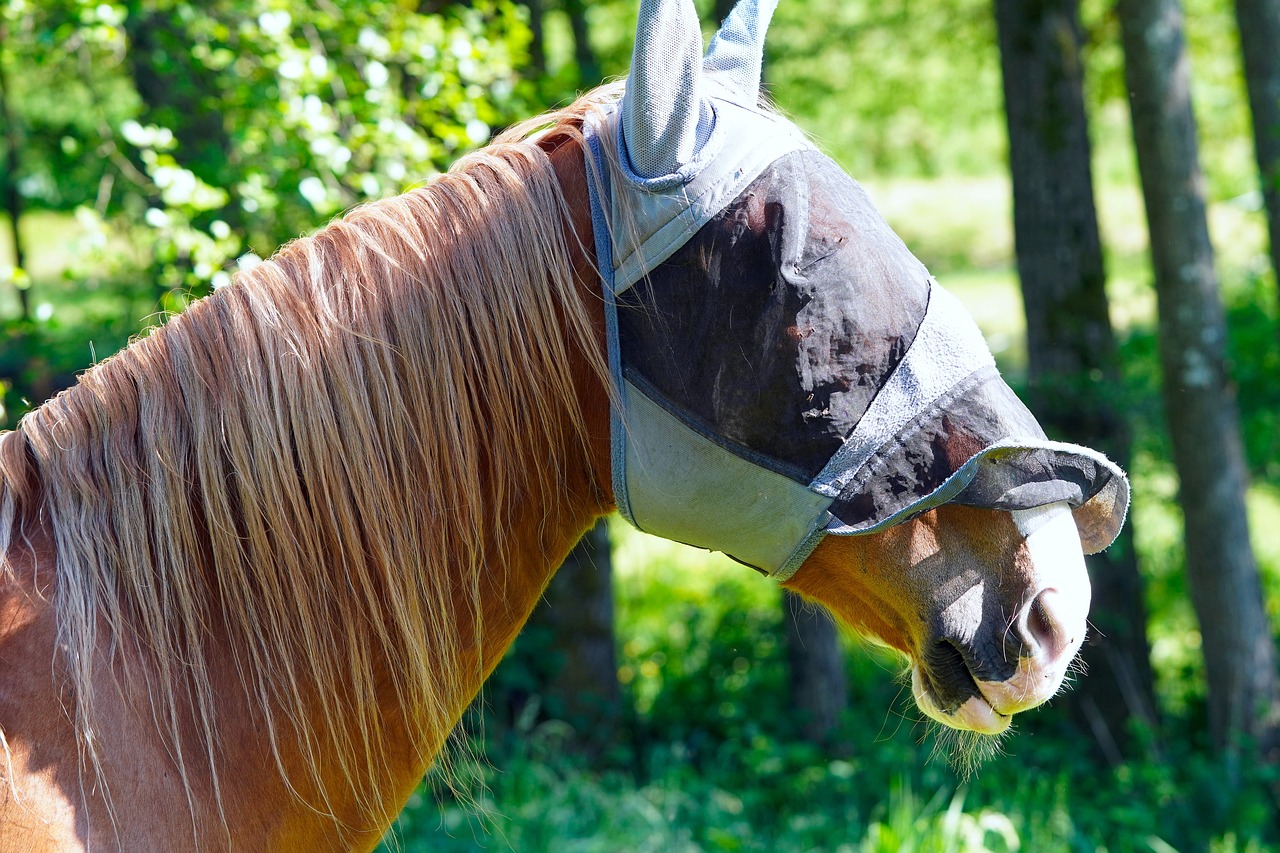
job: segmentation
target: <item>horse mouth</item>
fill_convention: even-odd
[[[928,669],[922,660],[912,662],[912,687],[913,697],[919,709],[928,717],[950,728],[998,736],[1010,727],[1013,715],[1001,712],[988,700],[966,664],[959,650],[949,643],[940,643],[930,656]]]

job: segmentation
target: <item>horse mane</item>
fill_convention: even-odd
[[[0,559],[29,525],[43,525],[56,545],[57,668],[66,673],[85,768],[103,784],[92,698],[102,676],[142,680],[194,812],[197,788],[222,800],[217,767],[221,729],[212,672],[230,659],[249,706],[259,708],[275,761],[293,790],[317,792],[307,804],[332,815],[321,777],[337,768],[371,821],[386,820],[370,781],[386,777],[388,726],[404,725],[419,757],[429,762],[467,700],[463,686],[482,676],[480,597],[507,564],[499,532],[522,506],[541,505],[554,518],[567,473],[553,463],[566,447],[588,446],[570,365],[584,358],[604,385],[609,377],[590,312],[574,286],[569,211],[542,139],[582,145],[581,121],[610,96],[597,90],[563,110],[528,121],[417,190],[359,207],[310,237],[301,238],[81,376],[78,383],[24,417],[16,431],[0,436]],[[404,720],[389,722],[377,699],[378,680],[389,679]],[[303,778],[289,778],[284,743],[303,757]],[[460,606],[470,632],[452,630]]]

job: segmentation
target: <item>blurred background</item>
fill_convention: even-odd
[[[731,562],[603,522],[574,553],[457,737],[471,743],[452,786],[427,778],[386,843],[390,849],[559,851],[1280,850],[1280,696],[1276,652],[1280,605],[1280,332],[1275,271],[1280,212],[1280,6],[1275,0],[1045,0],[783,0],[772,25],[764,76],[774,101],[862,183],[909,246],[974,313],[1006,375],[1056,437],[1103,448],[1131,471],[1134,500],[1126,535],[1092,564],[1094,630],[1072,690],[1018,720],[1001,756],[959,776],[911,701],[900,658],[840,635],[824,617]],[[0,429],[141,332],[357,202],[396,193],[438,171],[509,124],[627,71],[636,16],[635,0],[478,0],[464,4],[428,0],[0,1]],[[732,3],[699,2],[708,36]]]

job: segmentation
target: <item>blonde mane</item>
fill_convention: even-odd
[[[420,189],[358,208],[314,235],[297,241],[81,377],[79,383],[26,416],[17,430],[0,438],[0,558],[28,524],[42,524],[56,543],[57,668],[65,671],[88,784],[108,783],[95,746],[94,694],[108,678],[143,684],[192,806],[198,789],[221,799],[218,756],[222,726],[211,672],[230,666],[268,736],[276,765],[312,808],[330,813],[322,775],[337,770],[374,821],[383,819],[369,781],[386,777],[388,726],[402,725],[424,761],[434,755],[482,668],[480,596],[500,587],[507,560],[500,532],[520,507],[539,506],[554,518],[567,474],[554,461],[588,444],[570,365],[585,358],[600,383],[608,376],[589,310],[574,285],[569,211],[547,154],[530,135],[540,129],[581,147],[580,122],[603,98],[593,93],[563,111],[529,121]],[[379,681],[389,679],[404,720],[388,721],[378,701]],[[282,742],[302,754],[303,778],[290,778]]]

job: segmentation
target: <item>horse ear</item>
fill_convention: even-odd
[[[721,79],[727,81],[734,90],[747,97],[747,102],[754,104],[761,81],[765,34],[778,0],[739,0],[724,21],[712,41],[703,64],[704,71],[715,74]]]
[[[622,102],[622,129],[626,151],[637,174],[645,178],[657,178],[676,172],[682,164],[690,163],[708,134],[712,116],[700,97],[702,38],[697,12],[691,0],[642,0],[630,75]]]

